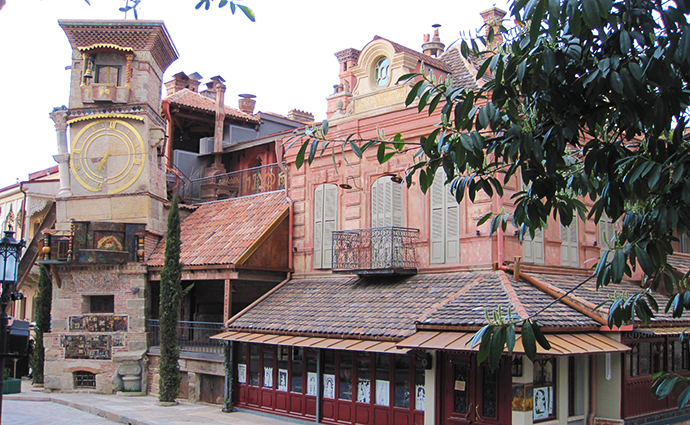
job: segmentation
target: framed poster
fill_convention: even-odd
[[[308,372],[307,387],[307,395],[312,396],[316,396],[317,394],[317,374],[314,372]]]
[[[533,389],[533,400],[534,398],[533,416],[534,420],[538,420],[547,419],[553,412],[553,399],[552,401],[553,394],[552,387],[539,387]]]
[[[264,367],[263,383],[263,387],[266,388],[273,388],[273,367]]]
[[[278,385],[277,390],[287,392],[288,388],[287,382],[288,378],[288,373],[287,369],[279,369],[278,372]]]
[[[239,383],[244,384],[246,384],[246,364],[238,364],[238,376],[237,378]]]
[[[357,402],[364,403],[370,403],[370,379],[359,379],[357,386]]]
[[[324,395],[323,393],[324,398],[328,398],[333,399],[335,398],[335,375],[331,374],[324,374]]]
[[[383,406],[389,406],[390,396],[390,385],[389,381],[381,380],[376,380],[376,404]]]
[[[419,411],[424,411],[425,403],[425,389],[424,385],[416,385],[415,388],[415,409]]]

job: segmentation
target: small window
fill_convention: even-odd
[[[74,379],[74,389],[96,389],[95,375],[94,373],[86,371],[77,371],[73,373]]]
[[[534,399],[533,416],[534,422],[555,419],[556,415],[554,406],[555,394],[555,386],[556,358],[538,359],[533,364],[533,384],[534,388],[533,393]]]
[[[119,76],[121,68],[117,66],[105,65],[96,65],[96,83],[100,84],[115,85],[119,85]]]
[[[67,260],[68,258],[69,246],[69,241],[67,240],[58,240],[57,245],[58,243],[57,250],[57,259],[60,260]]]
[[[382,87],[387,86],[390,80],[390,62],[388,58],[384,57],[377,62],[375,69],[375,81],[377,86]]]
[[[89,296],[89,313],[114,313],[114,295],[95,295],[93,296]]]

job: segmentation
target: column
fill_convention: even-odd
[[[59,198],[71,196],[69,166],[69,155],[67,147],[66,129],[67,113],[67,108],[64,106],[53,108],[53,111],[49,114],[55,125],[57,137],[58,154],[53,156],[54,160],[58,163],[59,171],[60,189],[56,197]]]

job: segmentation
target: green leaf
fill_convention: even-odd
[[[303,164],[306,150],[309,143],[309,139],[307,139],[303,144],[298,153],[295,160],[295,164],[298,170]]]
[[[507,331],[505,327],[500,327],[502,328],[496,330],[492,336],[489,354],[489,366],[492,371],[498,367],[500,360],[502,356],[506,341],[507,335]]]
[[[681,394],[679,395],[678,400],[678,407],[681,408],[685,407],[685,406],[690,400],[690,386],[687,386]]]
[[[350,146],[357,157],[361,159],[362,157],[362,151],[358,145],[353,141],[350,141]]]
[[[329,128],[329,125],[328,120],[324,119],[322,122],[322,126],[321,129],[324,136],[326,136],[328,132]]]
[[[252,10],[249,8],[245,6],[238,4],[237,6],[245,15],[251,22],[255,22],[255,16]]]
[[[489,355],[491,347],[491,341],[493,340],[492,336],[494,332],[495,327],[490,325],[483,334],[482,337],[479,350],[477,357],[477,362],[481,364],[485,360],[486,360]]]
[[[385,151],[385,145],[384,143],[380,143],[377,152],[377,159],[380,164],[384,163]]]
[[[678,378],[678,376],[671,375],[667,375],[667,376],[663,378],[660,384],[656,389],[655,396],[660,399],[667,397],[673,389]]]
[[[506,343],[506,347],[510,355],[512,355],[516,341],[515,325],[510,325],[507,329]]]
[[[521,330],[521,338],[523,346],[525,353],[530,360],[534,361],[536,357],[536,341],[535,337],[530,320],[526,320],[522,325]]]
[[[549,350],[551,349],[551,345],[543,334],[536,320],[532,322],[532,329],[536,340],[545,350]]]
[[[315,158],[318,146],[318,139],[313,139],[310,149],[308,159],[308,163],[311,164]]]
[[[420,80],[413,86],[411,90],[408,94],[405,101],[405,105],[408,106],[412,104],[417,96],[418,92],[423,84],[424,84],[424,80]]]
[[[618,93],[622,93],[624,88],[623,82],[621,78],[619,73],[613,70],[610,74],[610,82],[613,90],[617,92]]]

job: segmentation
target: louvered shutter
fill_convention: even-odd
[[[397,227],[403,227],[403,189],[401,183],[396,183],[387,178],[387,181],[389,184],[391,196],[391,208],[392,216],[391,225]]]
[[[544,247],[543,234],[542,230],[536,230],[534,239],[530,238],[530,236],[526,235],[523,240],[523,261],[529,263],[540,264],[544,264]]]
[[[381,179],[375,181],[372,185],[372,227],[383,227],[383,204],[384,200],[383,193],[383,185]]]
[[[323,229],[324,225],[323,220],[323,209],[324,185],[320,185],[315,188],[314,205],[314,269],[322,268],[323,262],[322,260],[323,256]]]
[[[565,266],[578,267],[579,265],[579,255],[578,232],[577,221],[575,218],[570,226],[566,227],[561,224],[560,227],[560,232],[562,241],[561,248],[561,265]]]
[[[392,226],[403,227],[403,208],[402,204],[403,190],[401,185],[393,182],[387,177],[383,177],[376,180],[372,185],[372,227],[388,227]]]
[[[323,247],[322,268],[332,268],[333,247],[332,246],[332,232],[336,230],[337,202],[337,186],[334,184],[324,184],[323,199]]]
[[[445,217],[445,201],[443,179],[443,170],[439,170],[436,174],[434,181],[430,189],[430,202],[431,206],[430,217],[430,264],[441,264],[445,262],[445,236],[446,232]]]
[[[450,187],[446,186],[445,194],[446,212],[446,263],[459,263],[460,261],[459,231],[460,221],[460,207],[457,202],[457,201],[450,191]]]
[[[615,230],[614,225],[608,217],[604,216],[600,220],[598,226],[599,240],[598,242],[600,246],[601,250],[608,250],[611,245],[612,245],[612,241],[615,235]]]

